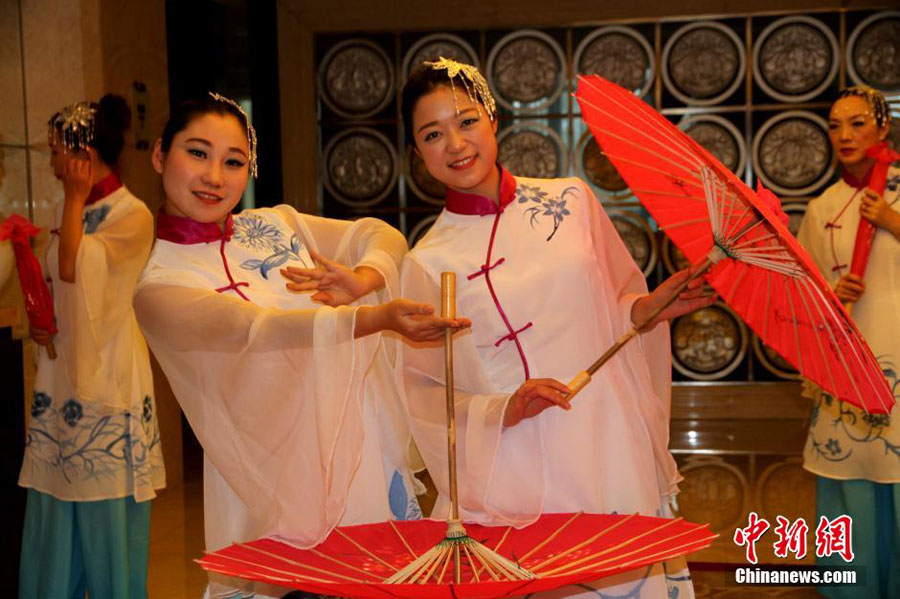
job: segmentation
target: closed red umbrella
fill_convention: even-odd
[[[693,264],[704,264],[706,279],[768,346],[776,351],[802,374],[839,399],[850,402],[868,412],[888,413],[895,403],[890,387],[869,347],[806,251],[802,248],[779,217],[780,204],[764,192],[760,198],[705,149],[633,94],[598,76],[579,77],[577,97],[585,123],[632,190],[663,230]]]
[[[0,240],[10,240],[14,251],[20,285],[24,298],[26,313],[32,326],[47,331],[54,335],[57,331],[55,320],[53,302],[49,289],[44,278],[40,264],[30,245],[30,239],[38,234],[40,229],[36,227],[25,217],[15,214],[7,218],[0,226]],[[52,341],[47,347],[48,354],[51,359],[57,358]]]

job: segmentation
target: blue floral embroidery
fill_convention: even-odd
[[[80,419],[81,420],[83,413],[83,409],[80,403],[74,399],[69,399],[62,405],[62,416],[65,422],[71,427],[75,427]]]
[[[248,270],[259,270],[261,275],[264,279],[268,279],[268,273],[272,269],[280,266],[292,258],[301,262],[305,267],[310,267],[299,253],[302,247],[298,236],[295,234],[291,236],[290,247],[277,243],[272,246],[273,253],[263,260],[253,259],[247,260],[241,264],[241,267]]]
[[[283,237],[282,232],[274,225],[266,221],[258,215],[250,214],[242,216],[234,220],[234,240],[241,244],[254,250],[277,249]]]
[[[42,392],[33,392],[33,401],[30,409],[30,413],[33,418],[36,418],[43,414],[50,406],[51,402],[50,396]]]
[[[151,485],[153,470],[162,467],[162,457],[158,450],[159,432],[155,420],[143,421],[127,412],[110,415],[98,415],[74,399],[69,399],[59,408],[54,408],[52,400],[46,393],[35,394],[32,409],[33,416],[26,432],[26,464],[33,468],[41,468],[59,472],[68,482],[121,476],[123,469],[133,469],[135,482],[139,485]],[[36,405],[41,406],[39,414],[34,415]],[[133,425],[137,422],[140,428],[133,430]]]
[[[87,234],[91,234],[96,232],[100,225],[107,217],[111,209],[111,205],[105,204],[97,208],[84,213],[83,217],[84,233]]]
[[[407,520],[422,519],[422,514],[415,496],[410,497],[402,474],[398,470],[394,470],[389,487],[389,504],[391,512],[395,519],[402,520]]]
[[[836,456],[841,454],[841,449],[840,444],[838,440],[833,438],[829,438],[825,446],[825,450],[831,454]]]
[[[152,419],[153,413],[152,398],[151,400],[150,396],[145,396],[143,402],[143,407],[142,414],[144,422],[148,422]]]
[[[550,216],[553,220],[553,228],[546,241],[550,241],[553,237],[566,216],[572,214],[566,206],[568,195],[576,191],[576,187],[569,187],[563,190],[558,198],[550,198],[548,193],[538,188],[522,184],[516,190],[519,203],[534,203],[538,205],[526,208],[525,213],[529,215],[530,224],[534,229],[541,216]]]
[[[896,191],[900,185],[900,175],[895,175],[889,178],[888,178],[885,185],[886,189],[892,191]]]

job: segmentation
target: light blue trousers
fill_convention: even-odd
[[[147,574],[150,531],[150,501],[138,503],[131,497],[89,502],[63,501],[29,488],[24,522],[20,572],[19,599],[83,599],[87,593],[91,599],[147,599]]]
[[[852,539],[854,558],[852,564],[847,564],[838,554],[825,558],[817,558],[816,564],[831,566],[853,566],[865,568],[865,585],[817,587],[820,593],[832,599],[900,599],[900,484],[885,484],[864,480],[839,480],[817,477],[817,522],[810,525],[811,532],[815,530],[819,518],[823,515],[831,519],[844,514],[852,516]]]

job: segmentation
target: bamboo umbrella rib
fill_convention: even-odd
[[[718,237],[721,227],[721,223],[724,216],[722,207],[717,204],[708,168],[704,166],[701,170],[701,179],[704,195],[706,201],[709,220],[714,238]]]
[[[310,549],[309,551],[327,560],[355,571],[365,574],[374,578],[382,579],[379,576],[348,563],[315,549]]]
[[[803,356],[800,349],[800,339],[798,329],[798,322],[796,318],[793,299],[792,300],[790,291],[793,284],[793,279],[789,279],[789,284],[785,287],[788,304],[791,310],[791,320],[793,324],[792,330],[794,334],[795,345],[798,358],[799,368],[801,372],[805,370],[803,363]]]
[[[467,546],[464,543],[461,547],[471,565],[475,563],[475,559],[473,559],[472,555]],[[498,579],[495,573],[481,560],[479,555],[479,560],[487,569],[488,573],[492,578],[493,580],[497,581]],[[475,577],[475,581],[480,583],[480,579],[476,573]],[[473,570],[474,573],[474,567]]]
[[[708,222],[708,218],[701,218],[697,219],[692,219],[668,224],[668,225],[659,227],[659,230],[663,231],[667,231],[691,225],[704,223]]]
[[[651,130],[665,137],[671,142],[677,144],[683,152],[694,154],[695,150],[669,131],[665,129],[659,129],[658,124],[654,122],[658,117],[658,113],[654,112],[646,105],[641,106],[641,112],[636,112],[632,107],[622,103],[618,98],[621,97],[621,94],[617,97],[600,88],[591,81],[583,77],[579,77],[579,81],[584,81],[591,87],[614,103],[621,109],[629,113],[647,125],[647,130]],[[579,104],[584,98],[578,97]],[[618,90],[612,90],[618,94]],[[642,130],[641,134],[646,134]]]
[[[838,389],[837,385],[833,378],[832,369],[828,367],[828,360],[819,335],[813,335],[815,337],[823,365],[833,389]],[[802,293],[797,293],[800,297],[807,315],[811,321],[815,320],[804,294]],[[798,287],[798,290],[802,290],[802,287]]]
[[[399,571],[399,569],[385,561],[375,554],[350,537],[339,528],[334,528],[334,532],[336,532],[342,537],[352,544],[358,549],[363,552],[371,558],[388,568],[394,571]]]
[[[239,546],[254,551],[290,564],[294,566],[304,568],[318,573],[336,577],[355,582],[363,582],[358,579],[299,562],[271,552],[266,551],[248,544],[236,544]],[[330,558],[332,560],[347,568],[367,575],[380,580],[378,576],[337,560]]]
[[[293,572],[273,567],[232,556],[222,556],[227,560],[243,564],[259,570],[260,569],[271,571],[283,576],[287,576],[289,580],[303,580],[328,584],[333,584],[334,580],[325,579],[302,574],[298,572]],[[346,580],[359,583],[362,583],[363,581],[346,576]],[[218,564],[223,567],[227,567],[220,564]],[[196,560],[199,562],[202,560]]]
[[[443,566],[440,573],[438,577],[438,584],[442,584],[445,575],[449,565],[451,561],[451,554],[449,551],[447,554],[447,559],[443,561]]]
[[[684,194],[680,194],[668,191],[658,191],[641,189],[631,188],[631,191],[636,195],[654,195],[666,197],[680,198],[697,202],[702,201],[695,197]]]
[[[403,545],[410,553],[415,560],[418,556],[411,548],[407,542],[405,538],[400,532],[393,520],[388,520],[391,527],[397,535]]]
[[[684,552],[684,549],[700,545],[706,545],[720,535],[714,534],[710,534],[710,536],[678,545],[674,547],[621,564],[616,564],[616,569],[623,571],[627,570],[629,566],[644,561],[650,560],[654,562],[663,561],[670,557],[674,557]],[[577,568],[573,570],[563,573],[562,575],[573,575],[582,572],[599,568],[620,559],[621,556],[616,556]]]
[[[681,517],[677,518],[671,519],[662,524],[627,539],[615,545],[606,548],[594,554],[594,557],[615,551],[623,547],[634,543],[645,536],[656,533],[681,521]],[[557,555],[530,569],[533,573],[544,568],[550,563],[562,556],[573,552],[573,549]],[[576,564],[583,561],[587,558],[582,558],[573,562],[569,562],[569,564]],[[543,572],[542,575],[547,576],[548,572]],[[561,566],[556,569],[563,568]]]
[[[434,572],[441,563],[441,557],[445,554],[441,552],[438,552],[430,561],[426,561],[422,567],[416,571],[414,575],[410,580],[413,581],[419,580],[419,584],[425,584],[430,580]]]
[[[527,569],[534,572],[550,563],[554,562],[566,555],[579,550],[583,547],[592,543],[609,532],[617,528],[630,520],[638,514],[634,513],[614,523],[605,529],[594,535],[590,538],[562,552],[550,557],[534,566]]]
[[[493,551],[496,552],[498,551],[500,547],[506,539],[508,535],[512,528],[511,526],[507,526],[506,529],[501,537],[493,548]],[[478,568],[479,575],[483,568]],[[472,569],[475,570],[475,568]]]
[[[867,380],[872,387],[876,389],[876,382],[872,381],[871,374],[866,366],[868,362],[860,356],[855,342],[855,338],[851,336],[847,336],[846,330],[841,329],[846,341],[853,353],[854,358],[858,364],[862,365],[863,370],[866,374]],[[847,375],[853,385],[855,391],[861,398],[861,394],[856,382],[855,378],[845,360],[844,352],[839,351],[839,346],[830,327],[826,327]],[[820,311],[823,304],[828,308],[831,314],[835,314],[835,309],[826,299],[821,297],[821,291],[813,287],[820,297],[820,301],[814,303]],[[878,379],[883,388],[888,384],[880,372]],[[884,410],[888,412],[888,408],[879,395],[879,400]],[[844,318],[848,318],[845,313],[841,313]],[[863,406],[864,412],[868,410]],[[808,282],[807,286],[812,286]]]
[[[766,271],[766,293],[765,314],[771,314],[770,310],[771,290],[771,271]],[[763,338],[768,338],[768,327],[769,319],[765,318],[763,321]]]
[[[632,538],[627,541],[594,553],[577,560],[572,561],[548,571],[541,572],[541,576],[546,577],[566,573],[566,570],[580,565],[590,560],[595,559],[615,551],[634,542],[647,534],[660,530],[665,527],[659,527],[655,530],[652,530]],[[654,546],[664,543],[668,543],[680,537],[687,535],[696,533],[696,529],[689,529],[654,542],[623,553],[615,553],[609,560],[619,560],[626,557],[643,552]]]
[[[684,165],[664,156],[658,154],[652,153],[650,149],[618,134],[608,130],[599,126],[595,126],[596,129],[603,132],[607,135],[620,141],[646,154],[650,154],[656,159],[664,161],[681,170],[693,177],[697,177],[697,172],[691,169],[690,165]],[[616,157],[604,148],[603,152],[609,157]]]
[[[671,177],[671,173],[646,163],[642,162],[623,156],[605,151],[603,152],[610,158],[626,163],[641,167],[641,168],[652,171],[664,176]],[[696,185],[694,186],[699,186],[696,182],[691,179],[696,178],[696,173],[689,173],[690,178],[684,180],[686,183]]]
[[[521,563],[530,558],[535,553],[554,540],[562,531],[584,513],[582,512],[577,512],[564,523],[561,525],[549,536],[519,558],[519,562]]]
[[[242,572],[222,565],[205,563],[204,562],[203,567],[205,570],[226,576],[237,578],[241,578]],[[283,583],[296,582],[296,579],[284,579],[272,576],[272,580],[276,581],[280,584]],[[254,574],[269,577],[269,575],[261,574],[254,572]]]
[[[756,243],[760,243],[774,238],[777,239],[777,233],[767,233],[760,237],[752,239],[746,238],[740,243],[731,246],[734,249],[741,249]],[[783,250],[783,246],[778,246],[782,247]]]
[[[725,302],[730,304],[730,303],[747,273],[748,273],[748,269],[742,269],[739,273],[737,277],[734,281],[730,290],[729,289],[728,297]]]

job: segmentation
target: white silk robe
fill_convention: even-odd
[[[679,474],[669,451],[670,352],[668,328],[663,324],[633,340],[603,367],[573,401],[571,412],[554,407],[506,429],[501,422],[508,399],[527,378],[554,378],[564,383],[587,367],[630,327],[633,302],[647,291],[645,279],[589,188],[579,179],[546,180],[514,178],[503,169],[500,198],[503,209],[498,217],[490,199],[448,192],[447,207],[402,264],[403,296],[439,305],[440,272],[457,273],[457,313],[473,320],[471,330],[455,336],[454,365],[458,440],[459,494],[462,518],[484,524],[526,526],[543,513],[563,512],[669,514],[668,501],[677,491]],[[433,517],[446,516],[448,487],[443,345],[404,345],[403,376],[413,435],[441,494]],[[592,588],[628,597],[689,597],[692,591],[686,570],[669,576],[670,591],[661,565],[582,587],[560,590],[546,597],[575,597]]]

